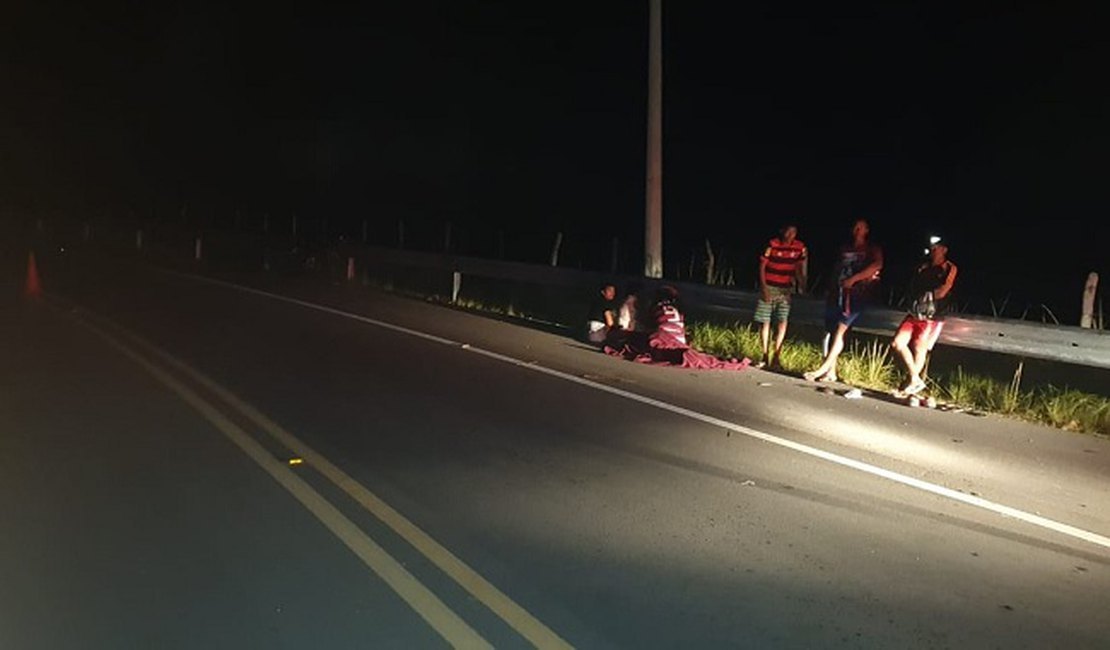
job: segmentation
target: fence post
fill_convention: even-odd
[[[453,271],[452,286],[452,296],[451,300],[452,304],[456,304],[461,287],[461,282],[462,276],[460,271]]]
[[[1088,276],[1084,288],[1082,300],[1082,313],[1080,323],[1080,327],[1087,328],[1093,328],[1095,325],[1094,313],[1095,299],[1099,277],[1097,272],[1091,272]]]
[[[706,273],[706,285],[715,285],[715,265],[716,259],[709,240],[708,237],[705,241],[706,252],[707,256]]]
[[[550,265],[553,267],[558,266],[558,256],[563,236],[561,232],[557,232],[554,242],[550,260]]]

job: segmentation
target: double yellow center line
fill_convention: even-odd
[[[211,402],[164,367],[172,368],[185,378],[204,389],[313,468],[387,526],[523,637],[538,648],[568,648],[572,646],[422,530],[339,468],[257,409],[184,362],[106,319],[85,313],[76,319],[141,367],[193,408],[281,485],[387,584],[451,645],[458,648],[492,648],[489,643],[346,516]]]

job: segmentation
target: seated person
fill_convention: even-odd
[[[619,308],[617,321],[619,329],[625,332],[643,331],[643,325],[639,311],[639,295],[641,288],[639,284],[634,284],[629,287],[628,293]]]
[[[610,331],[616,327],[616,322],[617,305],[615,300],[616,294],[616,287],[611,284],[605,284],[600,289],[598,294],[591,303],[587,314],[586,323],[585,337],[588,342],[600,345],[604,343]]]
[[[638,332],[630,333],[620,347],[608,345],[604,348],[606,353],[638,362],[677,366],[686,368],[739,370],[748,367],[750,359],[720,359],[712,355],[700,352],[690,347],[687,342],[684,316],[678,304],[678,290],[671,286],[666,285],[659,288],[653,309],[650,329],[648,333]]]

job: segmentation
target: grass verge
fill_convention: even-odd
[[[930,379],[934,394],[950,403],[967,408],[1011,416],[1068,430],[1110,435],[1110,398],[1067,388],[1052,386],[1030,390],[1021,388],[1023,365],[1019,363],[1011,381],[1007,383],[984,376],[966,373],[960,368],[945,377]],[[838,370],[839,378],[847,384],[883,391],[893,391],[903,375],[890,356],[889,347],[882,341],[863,343],[854,340],[840,356]],[[758,360],[761,355],[759,332],[754,327],[739,323],[728,326],[705,323],[693,323],[688,329],[688,339],[695,348],[720,356],[745,356]],[[783,349],[782,364],[785,371],[798,374],[818,366],[823,358],[822,349],[816,344],[788,339]]]

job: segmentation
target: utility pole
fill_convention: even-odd
[[[650,278],[661,278],[663,274],[662,241],[662,64],[661,49],[662,31],[661,24],[662,0],[650,0],[649,35],[648,125],[647,134],[645,241],[644,275]]]

